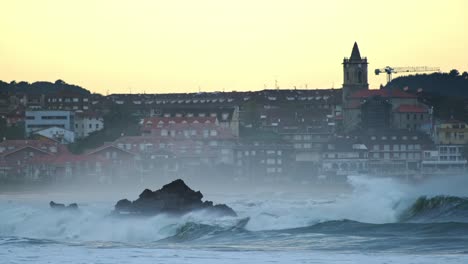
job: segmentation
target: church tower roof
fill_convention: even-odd
[[[355,42],[353,47],[351,55],[350,60],[361,60],[361,57],[359,49],[357,42]]]

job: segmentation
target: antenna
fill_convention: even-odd
[[[277,78],[275,78],[275,87],[277,91],[279,89],[278,82]]]

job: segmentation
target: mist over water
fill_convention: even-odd
[[[92,190],[86,191],[42,193],[27,192],[0,195],[0,250],[25,244],[42,245],[82,246],[88,248],[151,248],[168,249],[173,248],[224,251],[279,250],[316,252],[324,250],[338,253],[353,252],[413,254],[417,252],[436,254],[466,254],[468,246],[468,201],[464,200],[468,195],[464,189],[468,184],[468,178],[463,176],[429,180],[419,184],[410,184],[396,179],[367,176],[351,176],[347,178],[350,186],[348,191],[337,191],[332,188],[319,187],[301,188],[265,188],[255,191],[244,188],[225,190],[200,186],[205,199],[228,204],[238,213],[238,217],[226,217],[216,218],[202,211],[193,212],[180,217],[161,215],[150,217],[116,217],[110,215],[117,200],[123,198],[134,200],[142,190],[111,190],[101,193]],[[47,203],[51,200],[67,203],[77,202],[81,208],[77,211],[62,211],[52,210]],[[454,197],[459,200],[441,199],[441,195]],[[422,196],[427,196],[425,201],[417,200]]]

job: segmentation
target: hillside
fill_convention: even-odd
[[[437,118],[447,120],[452,118],[468,122],[468,73],[464,71],[461,75],[457,70],[453,70],[449,73],[439,73],[427,74],[404,76],[396,78],[382,89],[402,89],[406,90],[410,93],[418,94],[419,97],[427,104],[434,107],[434,116]]]
[[[85,95],[90,94],[90,91],[76,85],[68,84],[62,80],[58,80],[54,83],[50,82],[40,81],[32,83],[24,82],[12,82],[8,83],[0,80],[0,93],[31,94],[43,94],[47,95],[50,94],[54,94],[66,91],[80,94]]]
[[[468,98],[468,72],[463,72],[461,75],[457,70],[453,70],[448,73],[441,73],[423,74],[404,76],[398,77],[392,80],[385,88],[397,88],[401,89],[408,86],[408,91],[416,92],[418,89],[422,89],[423,92],[429,94],[447,97],[459,97]]]

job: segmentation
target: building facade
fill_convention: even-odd
[[[87,137],[92,133],[103,129],[104,127],[104,121],[103,117],[95,113],[85,112],[77,112],[75,116],[74,127],[74,131],[77,138],[83,138]]]
[[[31,136],[34,132],[48,128],[53,127],[57,127],[65,129],[70,131],[74,131],[74,112],[70,111],[47,110],[45,111],[26,111],[25,116],[25,132],[26,136]]]

